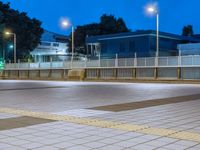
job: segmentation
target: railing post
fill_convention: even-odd
[[[30,69],[30,62],[31,62],[29,58],[28,59],[28,69]]]
[[[147,67],[147,58],[145,56],[145,67]]]
[[[155,58],[155,67],[158,67],[159,63],[159,57],[157,55]]]
[[[85,68],[87,68],[87,57],[85,55]]]
[[[18,59],[18,70],[20,67],[20,59]]]
[[[99,67],[101,67],[101,54],[99,52]]]
[[[182,66],[182,62],[181,51],[179,50],[178,62],[178,66],[181,67]],[[193,62],[192,63],[193,65]]]
[[[118,65],[118,54],[116,54],[115,62],[115,66],[117,69]]]
[[[192,56],[192,66],[194,66],[194,56]]]
[[[134,67],[137,67],[137,53],[135,53],[134,62]]]
[[[167,56],[167,66],[169,66],[169,58]]]
[[[156,53],[155,62],[154,75],[154,79],[156,80],[158,76],[158,70],[159,62],[159,58],[158,53]]]
[[[52,57],[50,57],[50,70],[52,67]]]

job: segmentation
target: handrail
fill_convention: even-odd
[[[116,68],[121,67],[119,68],[125,67],[123,68],[130,67],[176,67],[187,66],[192,67],[192,66],[196,67],[200,66],[200,56],[181,56],[161,57],[154,57],[134,58],[128,58],[104,59],[96,60],[78,61],[74,61],[71,66],[71,62],[70,61],[50,62],[46,62],[26,63],[15,63],[17,64],[11,63],[6,63],[5,65],[5,69],[44,69],[42,68],[51,69],[62,68],[69,69],[72,67],[75,68]]]

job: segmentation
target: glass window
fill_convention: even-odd
[[[54,48],[55,47],[59,47],[59,43],[53,43]]]
[[[102,44],[102,53],[106,53],[107,51],[107,44],[108,43],[104,42]]]
[[[51,46],[51,43],[45,42],[41,42],[41,45],[44,46]]]
[[[130,41],[129,44],[129,51],[131,52],[135,52],[135,42],[134,41]]]
[[[120,44],[120,52],[124,52],[125,50],[125,44],[126,43],[122,42]]]

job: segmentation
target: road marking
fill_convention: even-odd
[[[126,124],[128,123],[117,122],[104,120],[96,119],[83,118],[70,116],[64,115],[66,116],[60,115],[59,115],[43,112],[35,112],[31,111],[23,110],[8,108],[0,108],[0,113],[5,113],[18,115],[23,116],[32,117],[36,118],[47,119],[57,121],[64,121],[72,123],[80,124],[85,125],[98,127],[103,128],[108,128],[113,129],[126,131],[131,132],[136,132],[145,134],[154,135],[172,138],[184,140],[186,140],[198,142],[200,143],[200,134],[196,133],[189,132],[185,131],[180,131],[168,129],[152,127],[144,125]]]

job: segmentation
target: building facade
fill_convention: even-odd
[[[51,32],[45,30],[41,38],[41,42],[40,43],[31,53],[35,61],[35,62],[39,62],[52,61],[64,60],[68,58],[67,55],[69,54],[68,50],[69,50],[68,44],[69,46],[69,37],[67,36],[62,35]]]
[[[88,37],[86,39],[87,53],[88,57],[97,57],[99,56],[103,58],[111,58],[116,57],[116,53],[118,57],[122,58],[127,57],[125,58],[133,57],[137,54],[137,57],[154,57],[156,54],[156,31],[150,30],[143,30],[141,31],[134,32],[115,34],[98,36],[94,36]],[[193,43],[200,42],[200,38],[188,37],[183,36],[162,32],[160,32],[159,39],[159,56],[174,56],[178,54],[177,44],[188,43]]]
[[[179,44],[177,47],[181,54],[182,55],[184,56],[189,55],[200,55],[200,43],[190,43],[188,44]]]

